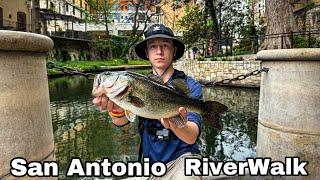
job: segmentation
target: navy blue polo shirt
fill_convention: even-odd
[[[188,144],[184,142],[178,138],[171,140],[161,140],[156,137],[157,136],[151,135],[145,128],[142,133],[142,142],[143,158],[150,158],[150,163],[156,162],[160,162],[167,163],[178,158],[178,157],[187,152],[199,153],[198,145],[194,144]],[[188,76],[186,76],[186,82],[190,92],[189,96],[196,99],[202,99],[202,88],[199,82]],[[155,127],[159,129],[163,129],[164,128],[160,121],[148,120],[141,118],[141,122],[144,127]],[[201,127],[201,123],[202,119],[200,115],[192,112],[188,112],[188,120],[196,123],[198,127],[200,133]],[[169,84],[174,79],[176,79],[179,71],[175,70],[172,76],[169,80]]]

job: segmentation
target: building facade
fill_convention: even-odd
[[[296,0],[292,2],[295,22],[295,27],[297,31],[305,31],[320,30],[320,0]]]
[[[40,0],[39,6],[41,17],[41,34],[52,36],[58,36],[70,38],[85,39],[90,38],[86,36],[87,28],[87,20],[90,16],[90,12],[92,13],[94,12],[93,7],[90,6],[87,1],[83,0]]]
[[[1,0],[0,3],[0,29],[5,30],[6,30],[27,31],[28,33],[31,29],[31,0]]]
[[[112,20],[109,27],[110,34],[115,35],[125,36],[130,35],[135,23],[139,24],[138,27],[138,31],[143,31],[144,29],[144,24],[148,15],[148,8],[147,4],[140,0],[121,0],[113,2],[111,12],[111,18]],[[134,16],[137,14],[137,17]]]

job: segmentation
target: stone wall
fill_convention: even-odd
[[[174,66],[176,69],[184,71],[188,75],[193,77],[199,81],[210,81],[216,82],[228,78],[230,79],[243,74],[249,73],[260,68],[261,61],[180,61],[174,64]],[[257,76],[251,76],[245,79],[238,81],[233,81],[230,85],[234,86],[251,87],[260,87],[260,75]]]

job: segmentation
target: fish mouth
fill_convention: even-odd
[[[115,98],[119,99],[123,98],[123,96],[127,94],[127,91],[128,93],[131,89],[131,86],[129,85],[127,85],[120,93],[115,96]]]

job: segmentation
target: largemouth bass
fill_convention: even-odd
[[[218,115],[228,109],[226,106],[218,102],[212,101],[206,101],[190,98],[185,90],[187,89],[183,79],[174,79],[171,86],[164,84],[157,80],[137,73],[126,71],[119,71],[117,72],[105,72],[98,74],[95,78],[93,86],[95,88],[101,86],[105,91],[107,97],[122,108],[139,116],[151,119],[171,118],[179,115],[178,107],[185,107],[190,112],[194,112],[199,114],[202,116],[203,120],[209,122],[214,127],[218,129],[220,128]]]

